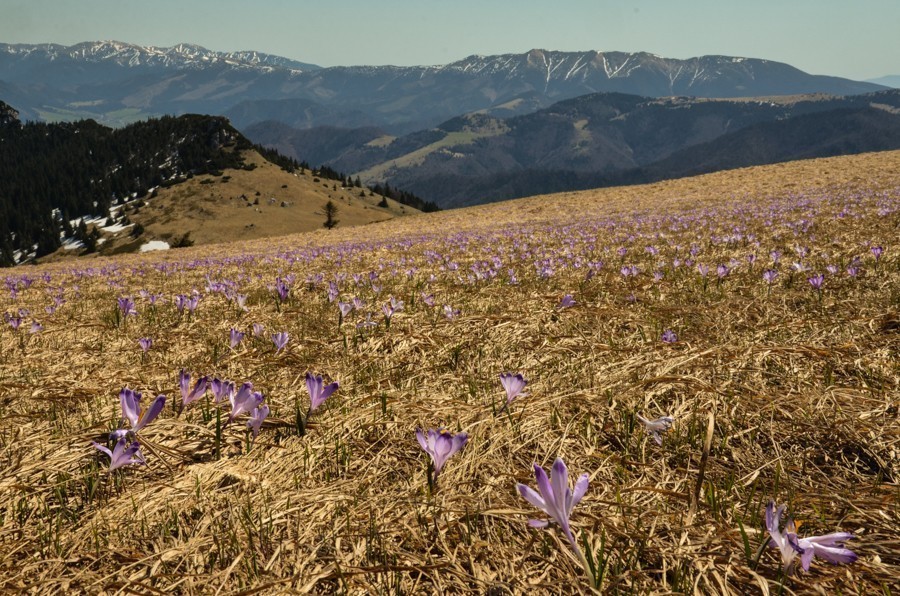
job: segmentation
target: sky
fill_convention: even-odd
[[[900,73],[900,0],[518,0],[514,2],[479,0],[195,0],[0,0],[0,42],[73,44],[84,41],[114,40],[143,45],[169,46],[186,41],[219,51],[256,50],[323,66],[352,65],[441,65],[476,54],[522,53],[534,48],[570,51],[645,51],[674,59],[713,54],[770,59],[785,62],[812,74],[827,74],[861,80]]]

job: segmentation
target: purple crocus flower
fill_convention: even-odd
[[[273,342],[276,347],[276,353],[280,352],[287,344],[289,340],[289,334],[286,332],[281,332],[274,334],[271,338]]]
[[[208,383],[208,377],[204,376],[199,378],[193,388],[190,387],[191,373],[182,368],[179,374],[179,386],[182,397],[182,404],[186,405],[203,396],[206,391]]]
[[[226,380],[221,380],[216,377],[211,380],[209,384],[216,404],[226,398],[231,399],[235,389],[234,383]]]
[[[425,305],[429,307],[433,307],[435,303],[433,294],[429,294],[422,292],[421,294],[422,300]]]
[[[884,250],[882,246],[875,246],[870,249],[872,253],[876,260],[876,261],[880,260],[880,258],[882,255]]]
[[[389,300],[391,308],[395,313],[404,310],[404,302],[401,300],[391,296]]]
[[[362,329],[364,330],[368,328],[375,327],[379,324],[371,319],[371,313],[367,313],[365,320],[360,322],[356,324],[357,329]]]
[[[768,546],[779,548],[781,554],[784,573],[790,576],[796,569],[796,556],[800,554],[800,565],[804,571],[808,571],[813,558],[817,556],[833,564],[845,564],[855,562],[859,556],[842,546],[844,542],[854,537],[852,533],[840,532],[805,538],[798,538],[793,520],[787,519],[783,534],[780,528],[781,518],[785,509],[784,504],[776,508],[774,502],[769,502],[766,508],[766,528],[771,537]]]
[[[668,431],[674,422],[674,418],[667,416],[661,417],[654,420],[648,420],[640,415],[636,415],[639,421],[643,424],[648,435],[651,435],[654,440],[658,445],[662,445],[662,433]]]
[[[141,453],[137,442],[133,442],[129,445],[126,438],[120,438],[117,442],[112,451],[106,447],[95,442],[91,442],[95,448],[107,454],[110,458],[110,464],[107,472],[111,472],[121,467],[132,465],[145,465],[145,459]]]
[[[254,439],[258,436],[262,422],[268,415],[270,410],[268,405],[260,405],[252,410],[250,413],[250,417],[247,423],[247,425],[252,431]]]
[[[135,308],[135,305],[131,297],[121,297],[117,299],[117,305],[120,312],[123,318],[130,316],[135,316],[138,314]]]
[[[725,278],[728,275],[730,271],[729,267],[724,264],[718,264],[716,272],[719,279]]]
[[[153,342],[151,338],[141,338],[137,340],[141,349],[142,349],[143,353],[147,353],[152,346]]]
[[[334,302],[339,295],[339,289],[336,283],[332,281],[333,282],[329,282],[329,285],[327,293],[327,298],[329,302]]]
[[[353,304],[350,302],[340,302],[339,300],[338,305],[341,320],[346,317],[352,312],[353,308]]]
[[[278,298],[280,302],[284,302],[288,299],[290,290],[289,286],[285,282],[284,280],[279,277],[275,281],[274,289]]]
[[[265,328],[262,324],[258,323],[254,323],[252,329],[253,327],[253,335],[257,337],[258,337],[264,334],[265,330]]]
[[[560,301],[557,306],[558,309],[568,308],[574,306],[576,303],[575,299],[573,298],[571,294],[566,294]]]
[[[232,350],[237,347],[244,337],[245,335],[244,333],[234,328],[230,328],[230,346]]]
[[[822,286],[824,282],[824,275],[820,273],[808,278],[808,281],[813,288],[818,291],[821,291]]]
[[[382,305],[381,309],[387,322],[389,323],[395,311],[394,307],[389,303],[387,303]]]
[[[323,377],[319,375],[314,375],[308,372],[305,377],[307,389],[310,395],[310,407],[308,413],[310,414],[314,411],[332,394],[339,388],[339,382],[333,382],[328,385],[324,385]]]
[[[697,269],[699,273],[702,277],[706,277],[708,273],[708,266],[702,263],[697,265]]]
[[[424,433],[420,428],[416,430],[417,439],[420,445],[431,457],[433,464],[435,481],[446,461],[453,455],[463,448],[468,439],[467,433],[463,432],[453,435],[440,428],[438,429],[431,429]]]
[[[443,305],[443,313],[445,317],[449,320],[453,320],[461,314],[461,310],[454,308],[450,305]]]
[[[778,274],[778,272],[772,269],[765,269],[762,276],[765,282],[771,285],[775,280]]]
[[[131,427],[130,431],[135,434],[158,417],[163,410],[165,406],[166,399],[165,395],[158,395],[147,410],[142,412],[140,405],[142,394],[125,387],[120,391],[119,398],[123,416],[129,423]],[[115,431],[112,435],[118,438],[126,434],[122,431]]]
[[[677,336],[674,331],[670,329],[666,329],[661,336],[661,341],[665,343],[676,343],[678,340]]]
[[[232,409],[226,424],[230,423],[236,417],[244,413],[248,413],[261,405],[264,399],[262,393],[253,391],[253,384],[250,382],[245,382],[237,392],[232,392],[229,397]]]
[[[574,508],[586,493],[589,482],[589,476],[586,472],[580,476],[576,482],[573,491],[568,487],[568,470],[562,458],[557,458],[554,463],[549,477],[542,467],[535,463],[533,467],[538,491],[518,482],[517,488],[521,496],[546,514],[560,526],[570,543],[575,547],[577,544],[571,531],[569,519]],[[536,528],[546,528],[549,524],[549,520],[530,520],[529,525]]]
[[[500,382],[507,395],[507,400],[503,408],[504,410],[517,397],[526,397],[528,393],[522,393],[528,382],[521,374],[505,373],[500,373]]]
[[[10,326],[15,330],[18,330],[24,320],[20,316],[11,316],[6,313],[5,318]]]
[[[37,321],[32,321],[32,323],[30,329],[30,333],[35,334],[40,332],[44,329],[43,328],[42,324]]]

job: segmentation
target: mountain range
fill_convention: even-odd
[[[326,68],[260,52],[214,52],[189,43],[161,49],[118,42],[88,42],[72,46],[0,44],[0,97],[19,111],[0,103],[0,126],[6,125],[8,159],[18,159],[22,149],[10,145],[12,131],[28,131],[31,144],[45,131],[21,126],[18,121],[96,120],[49,131],[74,147],[82,166],[117,171],[117,164],[96,162],[73,134],[121,148],[122,139],[146,136],[154,152],[129,165],[143,171],[138,181],[114,178],[101,201],[90,199],[90,188],[74,191],[79,203],[61,206],[62,218],[51,216],[53,189],[40,182],[41,211],[24,216],[4,250],[27,253],[37,243],[39,253],[55,248],[60,221],[133,193],[146,193],[151,170],[162,166],[158,158],[181,150],[158,131],[187,127],[192,144],[190,164],[175,162],[172,178],[209,171],[195,162],[202,153],[195,143],[210,131],[242,147],[255,141],[298,161],[325,166],[345,183],[344,172],[374,188],[401,189],[446,208],[557,191],[636,183],[778,161],[900,148],[900,92],[874,83],[808,74],[781,62],[714,55],[677,61],[647,53],[531,51],[523,54],[472,56],[443,66],[362,66]],[[121,126],[156,115],[192,113],[227,117],[210,120],[153,124],[148,131],[117,135],[99,124]],[[20,202],[34,186],[21,171],[13,170]],[[210,144],[212,161],[223,159],[221,140]],[[39,157],[37,164],[66,159],[60,153]]]
[[[664,58],[648,53],[531,51],[527,53],[469,57],[443,66],[358,66],[325,68],[259,52],[214,52],[188,43],[162,49],[109,41],[81,43],[73,46],[0,44],[0,98],[16,106],[24,119],[69,120],[88,117],[109,125],[119,125],[153,115],[197,113],[228,116],[238,129],[273,118],[294,127],[332,125],[344,127],[379,126],[394,135],[430,127],[464,113],[487,109],[508,117],[528,113],[562,100],[597,92],[617,92],[653,97],[684,95],[699,97],[739,97],[817,93],[845,95],[877,91],[883,86],[834,77],[808,74],[786,64],[768,60],[722,56],[705,56],[683,60]]]
[[[530,114],[504,118],[482,111],[453,118],[437,126],[394,138],[377,127],[292,129],[278,122],[257,123],[245,129],[248,138],[291,156],[303,155],[306,159],[357,175],[366,183],[385,181],[425,197],[445,208],[549,192],[652,181],[725,169],[799,159],[900,148],[900,89],[843,97],[820,95],[757,99],[654,98],[614,93],[590,94],[562,101]]]

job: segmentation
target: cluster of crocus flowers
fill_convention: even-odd
[[[123,419],[128,421],[130,428],[126,429],[121,428],[110,433],[110,439],[116,441],[112,450],[96,442],[92,442],[93,446],[110,457],[109,472],[130,465],[145,465],[145,460],[140,450],[140,446],[137,440],[137,433],[158,417],[165,407],[166,397],[162,395],[157,396],[145,412],[140,406],[141,394],[125,386],[120,392],[119,396]]]
[[[781,519],[786,507],[783,505],[776,507],[774,502],[770,502],[766,508],[765,520],[770,539],[768,543],[769,547],[777,547],[780,551],[784,573],[789,576],[796,571],[797,557],[803,570],[807,572],[814,557],[819,557],[833,564],[845,564],[857,561],[858,555],[843,546],[844,542],[853,538],[853,534],[845,532],[838,532],[825,535],[799,538],[796,532],[797,527],[792,519],[788,519],[783,530],[781,528]]]
[[[237,417],[245,413],[250,413],[255,409],[261,406],[264,398],[261,392],[253,391],[253,384],[250,382],[244,382],[238,390],[229,392],[228,397],[232,408],[225,425],[229,424]]]

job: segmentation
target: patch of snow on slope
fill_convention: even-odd
[[[153,240],[155,241],[150,241],[144,244],[140,247],[140,252],[145,252],[161,250],[166,250],[170,249],[170,245],[166,241]]]

